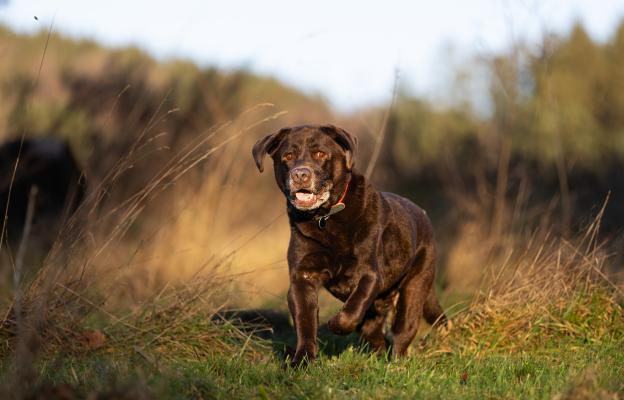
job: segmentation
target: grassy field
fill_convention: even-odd
[[[590,100],[567,89],[587,80],[584,68],[572,74],[567,67],[587,59],[585,50],[568,61],[564,52],[586,42],[581,30],[560,45],[538,78],[558,85],[537,85],[533,97],[513,96],[517,75],[505,78],[506,59],[491,59],[501,78],[492,118],[482,121],[465,110],[440,111],[419,99],[402,99],[388,119],[386,138],[383,108],[350,115],[335,115],[320,98],[306,96],[273,80],[248,73],[202,69],[184,61],[161,64],[135,49],[109,51],[89,42],[78,43],[53,35],[21,36],[0,28],[8,63],[0,65],[8,83],[0,88],[0,119],[7,121],[0,138],[50,134],[67,139],[85,168],[90,191],[42,257],[27,237],[0,240],[0,398],[74,399],[163,398],[495,398],[620,399],[624,397],[624,328],[622,270],[621,192],[617,188],[621,169],[615,167],[587,175],[579,167],[589,168],[594,160],[621,160],[623,106],[618,51],[624,43],[624,23],[611,44],[595,47],[609,57],[596,80],[604,90],[586,89]],[[295,335],[286,313],[288,227],[283,201],[270,173],[257,174],[250,152],[253,141],[277,127],[313,121],[340,123],[363,139],[357,168],[367,169],[374,148],[381,152],[372,181],[380,188],[387,183],[420,204],[422,199],[440,208],[427,207],[436,229],[440,252],[438,281],[440,298],[453,324],[431,331],[423,326],[408,358],[396,360],[369,351],[355,336],[338,337],[321,328],[319,359],[299,369],[287,367]],[[321,322],[327,321],[340,306],[326,294],[321,297]],[[268,323],[241,317],[256,306],[269,311]],[[45,66],[36,77],[21,73],[44,60]],[[544,174],[556,176],[550,183],[539,186]],[[585,118],[569,119],[585,109]],[[595,200],[608,196],[602,208]],[[50,44],[45,60],[40,50]],[[550,107],[541,107],[543,94]],[[238,315],[222,310],[242,309]],[[588,191],[591,199],[579,202]],[[543,59],[535,55],[536,68]]]
[[[268,221],[232,234],[230,221],[252,212],[236,202],[236,168],[212,169],[212,178],[186,197],[174,216],[151,221],[139,218],[150,202],[213,153],[233,161],[239,150],[224,146],[253,125],[232,126],[220,143],[206,148],[204,135],[173,156],[142,188],[114,208],[98,207],[100,199],[115,182],[117,172],[76,211],[38,270],[13,288],[0,331],[0,397],[11,398],[377,398],[620,398],[624,393],[624,324],[621,288],[606,276],[611,254],[598,234],[605,206],[584,231],[569,237],[554,235],[547,229],[510,231],[477,248],[489,247],[489,256],[472,261],[480,276],[479,290],[470,294],[444,289],[441,296],[452,325],[421,334],[407,359],[390,360],[384,355],[372,354],[353,337],[340,338],[321,331],[321,358],[299,370],[286,367],[294,333],[285,314],[285,268],[274,270],[270,259],[283,257],[277,247],[286,243],[286,237],[267,232],[282,216],[264,215]],[[278,318],[269,324],[223,316],[223,308],[257,306],[269,308]],[[249,292],[243,278],[255,280],[254,271],[271,270],[275,280],[256,279],[256,285],[273,293]],[[261,266],[247,264],[247,271],[232,267],[243,258],[266,252]],[[327,321],[338,305],[323,296],[321,321]],[[122,173],[131,162],[132,152],[118,164]],[[221,190],[219,175],[232,189]],[[23,266],[16,262],[12,270],[19,272]],[[275,118],[271,113],[257,123]],[[467,256],[475,246],[464,248]]]
[[[273,341],[241,338],[229,344],[228,351],[205,348],[215,345],[215,341],[194,342],[183,338],[191,332],[210,332],[205,321],[188,321],[176,328],[184,332],[176,343],[144,349],[138,346],[103,345],[100,349],[76,354],[59,353],[52,357],[41,357],[36,364],[36,383],[21,393],[41,398],[82,398],[95,395],[99,398],[395,398],[554,398],[620,398],[624,390],[624,333],[620,309],[598,341],[594,336],[596,332],[590,331],[577,335],[544,338],[543,344],[524,347],[526,340],[521,333],[508,338],[507,332],[498,332],[499,339],[515,341],[514,350],[470,351],[454,351],[433,335],[421,340],[421,347],[414,350],[409,358],[389,361],[384,355],[372,353],[358,344],[355,337],[338,338],[327,333],[321,335],[321,358],[307,367],[296,369],[285,366],[283,349],[293,342],[287,335]],[[15,372],[6,358],[3,363],[3,381],[8,383]],[[585,321],[569,317],[569,327],[582,327]],[[453,344],[465,344],[469,336],[455,338]],[[198,352],[189,351],[194,346]]]
[[[386,354],[373,353],[354,336],[336,337],[323,325],[319,334],[321,350],[319,359],[301,368],[288,367],[288,355],[294,344],[294,333],[285,311],[234,311],[227,314],[215,313],[223,295],[216,288],[227,286],[214,277],[180,288],[166,290],[134,310],[115,314],[81,296],[76,298],[84,307],[80,318],[39,319],[37,336],[27,328],[36,325],[32,319],[2,330],[3,354],[0,377],[5,395],[17,398],[311,398],[496,398],[619,399],[624,393],[624,323],[620,289],[609,282],[600,271],[601,254],[589,231],[575,244],[548,239],[498,268],[497,275],[485,280],[483,290],[464,303],[446,306],[452,325],[432,330],[423,329],[406,359],[389,359]],[[337,304],[324,300],[322,322],[331,316]],[[254,317],[259,313],[266,316],[263,322]]]
[[[45,384],[40,387],[39,394],[68,393],[80,398],[96,393],[103,398],[113,398],[117,396],[157,398],[391,398],[553,398],[619,398],[623,389],[624,359],[621,341],[593,344],[563,340],[556,346],[515,354],[492,354],[477,356],[449,354],[433,356],[418,353],[407,359],[388,362],[384,357],[351,347],[337,355],[322,354],[321,359],[304,369],[285,368],[281,359],[268,351],[252,362],[235,354],[230,356],[221,355],[192,360],[172,356],[170,361],[153,364],[138,354],[126,354],[120,357],[107,354],[65,358],[60,366],[52,362],[44,362],[40,367]]]
[[[287,238],[266,232],[282,217],[278,216],[233,235],[228,222],[246,212],[235,200],[238,190],[218,190],[220,173],[226,185],[236,176],[232,168],[212,170],[212,179],[189,194],[174,217],[154,221],[155,231],[139,218],[152,199],[174,184],[212,153],[232,161],[238,149],[224,147],[253,125],[232,126],[221,143],[205,148],[203,135],[174,156],[141,189],[114,208],[98,207],[101,196],[97,191],[75,213],[37,272],[14,287],[0,331],[0,397],[14,398],[388,398],[620,398],[624,393],[624,326],[621,288],[606,276],[611,254],[598,235],[605,206],[583,232],[567,237],[554,235],[547,229],[511,231],[478,248],[489,247],[489,256],[475,260],[471,268],[479,268],[480,284],[478,290],[469,295],[446,288],[440,296],[453,324],[428,332],[425,326],[407,359],[389,360],[386,355],[372,354],[353,337],[340,338],[321,331],[321,357],[304,368],[287,368],[289,351],[294,345],[294,333],[285,313],[285,269],[274,270],[269,260],[280,256],[275,241],[285,244]],[[244,271],[234,267],[238,259],[262,253],[266,247],[272,251],[262,263],[280,280],[258,280],[254,283],[274,293],[272,297],[256,290],[256,303],[247,299],[250,293],[242,278],[255,279],[253,264]],[[257,304],[272,310],[268,324],[222,313],[222,309]],[[339,305],[323,296],[321,321],[326,321]],[[133,152],[118,163],[123,173]],[[240,250],[257,239],[254,250]],[[103,182],[100,190],[106,194],[108,182]],[[256,124],[275,117],[271,113]],[[22,266],[15,262],[13,269],[19,272]],[[167,267],[168,275],[157,273]]]

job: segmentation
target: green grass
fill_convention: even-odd
[[[608,393],[624,393],[624,349],[621,342],[584,345],[566,340],[557,347],[532,352],[513,354],[489,354],[481,357],[452,355],[429,356],[417,353],[404,360],[387,361],[385,357],[350,347],[338,355],[330,356],[321,353],[320,359],[305,368],[295,369],[284,366],[282,357],[268,351],[265,355],[252,360],[242,357],[219,354],[196,360],[176,359],[175,354],[165,363],[149,361],[137,353],[123,355],[102,353],[79,357],[74,356],[40,363],[39,391],[68,384],[74,394],[81,397],[93,393],[115,397],[123,394],[133,398],[142,395],[159,398],[328,398],[545,398],[551,398],[557,394],[575,396],[580,388],[595,396]],[[11,371],[4,368],[4,376]]]
[[[122,398],[220,398],[312,399],[425,398],[619,399],[624,395],[624,312],[621,289],[600,276],[599,248],[589,246],[584,254],[567,243],[553,249],[541,243],[535,251],[499,268],[500,274],[459,311],[447,306],[451,327],[432,330],[416,340],[409,358],[397,360],[373,353],[359,343],[356,335],[340,337],[331,334],[324,325],[319,330],[320,357],[305,367],[291,369],[286,356],[295,344],[294,330],[277,304],[261,315],[272,325],[273,335],[259,331],[258,310],[215,313],[210,299],[218,299],[218,279],[163,291],[154,300],[126,313],[117,310],[117,317],[100,307],[83,309],[75,305],[92,304],[84,294],[64,298],[65,291],[50,292],[40,307],[48,313],[27,313],[18,323],[0,326],[0,398]],[[336,305],[323,299],[322,321],[327,319]],[[84,340],[96,330],[104,339],[94,341]],[[36,335],[28,335],[30,327],[37,327]]]
[[[517,302],[475,300],[468,309],[454,316],[451,331],[437,330],[417,339],[408,358],[389,360],[387,356],[370,352],[354,335],[343,337],[332,335],[324,324],[319,331],[320,357],[306,367],[294,368],[287,366],[287,349],[295,345],[294,330],[286,324],[274,324],[274,335],[268,339],[248,335],[255,328],[246,328],[240,321],[216,323],[202,313],[190,313],[181,301],[177,307],[143,314],[126,325],[115,324],[103,329],[107,337],[103,345],[93,349],[80,342],[80,334],[38,352],[33,363],[24,362],[13,339],[6,338],[7,351],[0,360],[0,398],[7,393],[15,394],[22,390],[16,398],[151,398],[166,399],[189,398],[341,399],[396,398],[500,398],[617,399],[624,395],[624,322],[621,305],[607,292],[593,285],[591,290],[571,293],[565,302],[561,298],[546,308],[526,314]]]

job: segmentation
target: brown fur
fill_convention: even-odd
[[[283,129],[258,141],[253,149],[254,158],[261,172],[263,156],[268,153],[273,159],[275,176],[278,185],[287,198],[287,203],[291,232],[288,256],[290,283],[288,302],[297,334],[297,346],[293,363],[298,364],[317,355],[318,304],[317,294],[320,287],[324,287],[337,298],[344,302],[344,306],[327,324],[334,333],[343,335],[356,331],[376,349],[384,351],[389,340],[395,355],[404,356],[417,331],[419,320],[423,317],[430,323],[446,319],[435,295],[434,282],[436,253],[432,226],[425,212],[410,201],[395,194],[376,191],[362,175],[353,170],[357,144],[356,139],[344,130],[330,125],[315,126],[308,125]],[[314,193],[321,193],[329,187],[329,199],[317,209],[301,210],[294,205],[295,192],[302,190]],[[345,192],[345,209],[329,217],[324,228],[319,227],[318,217],[326,214]],[[385,320],[391,310],[395,316],[390,332],[384,333]],[[302,168],[307,171],[303,179],[298,173]],[[315,158],[319,150],[325,155],[319,159]]]

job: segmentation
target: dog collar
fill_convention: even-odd
[[[318,221],[318,225],[319,229],[323,230],[326,226],[327,221],[331,215],[333,215],[345,209],[346,205],[343,202],[345,196],[348,190],[349,182],[348,182],[340,198],[337,203],[332,206],[327,214],[320,216],[314,216]]]

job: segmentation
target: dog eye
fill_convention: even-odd
[[[313,152],[313,158],[317,159],[321,159],[325,157],[326,155],[327,154],[322,151],[317,151]]]
[[[291,152],[284,154],[283,159],[283,160],[287,161],[291,161],[293,158],[293,153],[289,153]]]

